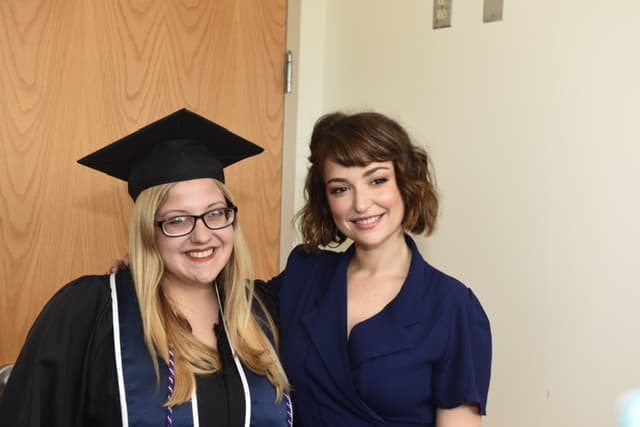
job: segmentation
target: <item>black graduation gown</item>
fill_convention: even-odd
[[[0,425],[15,427],[74,427],[79,426],[106,427],[118,427],[122,426],[114,349],[111,296],[108,276],[84,276],[66,285],[47,303],[32,327],[10,377],[0,409]],[[213,375],[197,377],[199,422],[201,426],[242,426],[245,408],[242,384],[233,360],[227,339],[221,326],[216,325],[215,329],[224,370]]]

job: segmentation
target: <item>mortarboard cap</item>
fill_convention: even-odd
[[[181,109],[142,128],[78,160],[81,164],[128,182],[128,191],[134,201],[143,190],[157,185],[200,178],[214,178],[224,183],[223,168],[243,159],[261,153],[262,148],[207,119],[186,109]]]

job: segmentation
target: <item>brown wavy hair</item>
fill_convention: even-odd
[[[338,229],[333,220],[327,197],[324,179],[324,165],[327,158],[345,167],[365,166],[372,162],[381,162],[392,161],[397,183],[405,208],[402,224],[404,230],[416,234],[430,235],[435,227],[438,210],[438,197],[430,159],[424,149],[414,144],[405,129],[396,121],[382,114],[374,112],[361,112],[353,114],[335,112],[320,117],[314,126],[310,143],[309,168],[306,179],[304,192],[305,204],[296,215],[305,250],[310,251],[320,246],[336,246],[346,241],[346,236]]]

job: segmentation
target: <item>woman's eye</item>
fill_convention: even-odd
[[[217,209],[209,212],[207,214],[208,217],[217,217],[224,216],[225,213],[223,209]]]
[[[187,217],[182,216],[180,217],[176,217],[170,218],[164,222],[167,224],[170,225],[179,225],[183,224],[187,221]]]
[[[344,192],[347,191],[347,187],[343,186],[341,187],[334,187],[329,189],[329,193],[332,194],[339,194]]]
[[[380,177],[382,178],[377,178],[372,181],[372,184],[377,185],[382,184],[388,181],[388,178],[384,177]]]

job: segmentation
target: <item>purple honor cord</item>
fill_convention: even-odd
[[[169,349],[168,379],[168,399],[170,399],[173,393],[174,389],[174,377],[175,375],[174,370],[175,364],[174,355],[171,349]],[[167,406],[166,411],[166,427],[173,427],[173,410],[171,406]]]
[[[284,395],[287,411],[287,421],[288,427],[292,427],[293,425],[293,409],[291,399],[289,393],[285,392]]]

